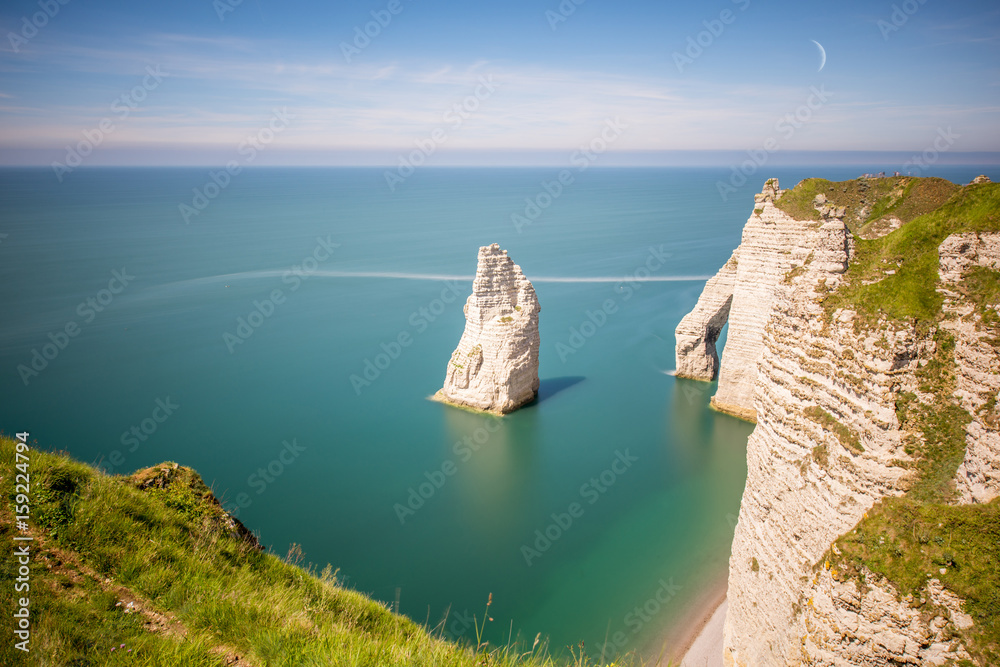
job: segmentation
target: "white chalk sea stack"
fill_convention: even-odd
[[[479,248],[477,270],[472,292],[465,305],[466,325],[460,341],[449,361],[443,388],[434,395],[433,399],[459,406],[501,415],[511,412],[535,399],[538,391],[539,340],[538,319],[540,308],[534,288],[519,268],[497,244]]]

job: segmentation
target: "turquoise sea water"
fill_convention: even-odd
[[[230,508],[278,554],[299,543],[308,562],[334,565],[348,585],[390,603],[416,620],[434,625],[450,610],[445,629],[452,637],[474,637],[471,613],[479,618],[492,592],[490,638],[549,636],[554,649],[585,641],[589,651],[609,637],[619,650],[643,647],[689,613],[697,594],[723,574],[745,476],[745,444],[751,426],[707,409],[714,386],[673,379],[673,328],[696,301],[705,279],[619,282],[616,278],[711,276],[736,247],[761,177],[723,203],[714,183],[729,176],[723,169],[615,169],[586,171],[520,232],[511,221],[560,169],[424,169],[391,194],[379,169],[256,169],[239,174],[187,224],[178,209],[208,182],[209,169],[79,169],[60,184],[49,170],[0,170],[0,429],[29,432],[41,448],[60,449],[119,474],[169,459],[196,468]],[[499,242],[534,282],[541,305],[541,401],[498,421],[425,400],[440,386],[460,333],[478,246]],[[786,188],[807,175],[843,180],[870,168],[775,168]],[[983,169],[942,168],[939,175],[966,183]]]

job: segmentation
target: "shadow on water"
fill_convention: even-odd
[[[538,395],[534,404],[538,404],[575,385],[585,380],[585,376],[564,376],[562,377],[549,378],[540,380]]]

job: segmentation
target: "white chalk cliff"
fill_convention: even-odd
[[[897,403],[904,393],[922,395],[916,374],[936,352],[933,336],[909,323],[880,321],[875,328],[855,327],[857,314],[843,308],[826,314],[822,299],[841,284],[853,253],[853,236],[843,221],[844,212],[816,199],[820,220],[797,221],[773,205],[780,192],[774,179],[765,186],[733,257],[707,286],[697,306],[677,327],[677,374],[707,381],[715,374],[715,340],[728,315],[729,331],[713,405],[757,422],[747,446],[748,476],[732,547],[723,657],[727,665],[934,665],[971,658],[957,631],[973,626],[961,600],[930,578],[924,593],[931,606],[916,607],[887,581],[867,572],[865,585],[837,576],[823,560],[836,540],[853,529],[880,499],[905,494],[915,475],[906,442],[913,435],[897,418]],[[955,478],[960,503],[983,503],[1000,496],[1000,442],[995,405],[1000,384],[1000,356],[992,336],[979,325],[977,309],[956,286],[972,266],[1000,269],[1000,234],[962,234],[949,237],[940,245],[940,283],[946,320],[939,326],[955,336],[956,397],[973,418],[966,428],[966,455]]]
[[[986,503],[1000,495],[1000,434],[994,410],[986,409],[991,397],[995,406],[1000,388],[1000,357],[994,338],[979,325],[981,318],[974,305],[963,299],[959,286],[965,274],[975,266],[1000,271],[1000,234],[980,234],[966,233],[949,236],[939,247],[940,292],[944,297],[943,311],[949,316],[942,325],[955,335],[958,374],[956,395],[973,419],[967,426],[967,451],[956,477],[958,491],[964,503]]]
[[[719,379],[717,392],[712,398],[712,405],[718,409],[751,421],[756,419],[753,396],[758,364],[763,352],[763,331],[771,313],[777,287],[791,269],[804,264],[812,251],[805,239],[817,223],[813,220],[806,221],[796,220],[775,206],[774,202],[782,193],[777,179],[769,179],[760,194],[755,196],[755,209],[744,227],[741,243],[729,260],[707,284],[695,309],[684,318],[676,329],[676,372],[678,376],[702,380]],[[720,369],[714,343],[728,319],[729,329]],[[824,206],[824,219],[836,219],[837,210]],[[845,246],[851,243],[850,233],[842,239]]]
[[[437,400],[495,414],[506,414],[534,400],[538,393],[539,341],[538,319],[540,308],[534,288],[519,268],[496,243],[479,249],[477,270],[472,292],[465,305],[466,325],[461,339],[448,364],[444,386],[435,396]]]

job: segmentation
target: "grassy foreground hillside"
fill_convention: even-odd
[[[942,297],[938,292],[938,246],[951,234],[967,232],[1000,232],[1000,184],[983,183],[958,186],[940,179],[899,177],[836,182],[810,178],[783,194],[776,205],[801,219],[819,219],[812,203],[820,193],[833,205],[846,207],[844,220],[855,235],[855,253],[843,284],[823,299],[829,317],[838,307],[856,311],[855,327],[875,331],[890,321],[910,324],[919,336],[934,343],[934,353],[917,372],[920,394],[903,393],[897,398],[896,412],[913,468],[909,489],[903,496],[881,500],[852,531],[840,537],[819,564],[831,563],[839,579],[854,578],[863,588],[865,571],[883,577],[893,584],[901,596],[912,596],[910,604],[930,614],[936,613],[925,588],[932,576],[965,601],[965,610],[976,623],[971,630],[957,631],[979,665],[1000,665],[1000,498],[984,504],[955,505],[954,477],[966,453],[966,425],[973,419],[956,398],[955,340],[943,327]],[[979,268],[967,275],[961,290],[981,314],[977,326],[988,331],[994,346],[1000,345],[1000,272]]]
[[[0,603],[6,611],[0,665],[91,665],[192,666],[324,666],[553,667],[563,663],[550,658],[540,637],[527,646],[459,646],[357,592],[340,587],[329,565],[321,574],[297,564],[302,555],[293,548],[285,560],[261,549],[253,535],[225,512],[196,473],[171,462],[140,471],[130,477],[110,476],[64,455],[29,449],[30,519],[27,533],[18,529],[14,513],[18,499],[15,440],[0,436],[0,484],[5,502],[0,507],[0,534],[5,550],[4,566],[0,572]],[[10,615],[19,597],[30,598],[30,653],[17,650]],[[18,563],[7,555],[24,544],[30,544],[30,592],[16,592]],[[569,665],[598,665],[577,649]],[[640,664],[633,657],[613,664]],[[16,536],[32,536],[32,542],[14,541]],[[477,627],[482,628],[486,614],[477,616]]]

